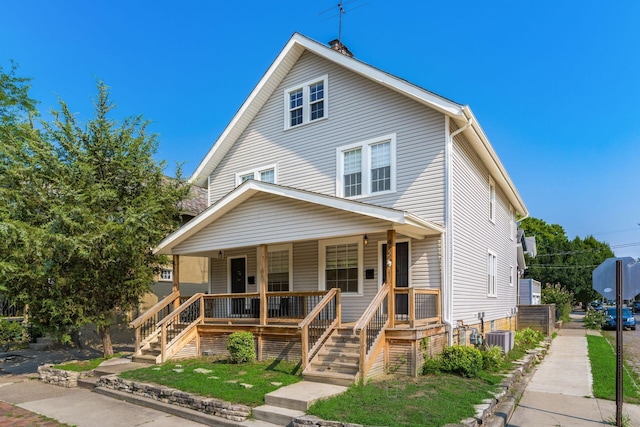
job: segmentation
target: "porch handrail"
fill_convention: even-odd
[[[408,294],[409,320],[409,326],[413,328],[417,325],[432,323],[441,323],[441,316],[440,289],[435,289],[415,288],[412,287],[408,288],[396,288],[395,293],[396,295],[401,294]],[[417,312],[417,308],[419,304],[417,296],[421,295],[436,295],[435,306],[436,316],[424,317],[421,312]]]
[[[301,330],[302,364],[303,371],[323,341],[327,336],[335,325],[340,325],[341,321],[340,292],[340,288],[332,288],[298,325],[298,329]],[[335,307],[334,318],[329,322],[320,322],[319,317],[325,310],[332,301],[335,301]],[[313,324],[317,330],[314,332],[313,342],[310,341],[309,329]]]
[[[169,309],[171,305],[175,305],[176,299],[177,301],[180,297],[179,291],[175,291],[164,298],[149,309],[133,321],[129,323],[129,326],[135,329],[135,354],[140,351],[143,341],[151,339],[159,333],[159,332],[156,326],[157,321],[153,320],[163,311]],[[149,331],[146,330],[148,326]],[[162,315],[163,317],[167,315]]]
[[[138,317],[129,323],[129,327],[135,328],[139,327],[144,321],[151,317],[158,312],[163,308],[168,305],[174,302],[177,297],[178,299],[180,295],[178,291],[177,291],[170,294],[154,305]]]
[[[176,309],[159,321],[156,325],[161,331],[160,337],[161,349],[161,362],[165,362],[170,355],[168,355],[171,345],[183,336],[190,332],[191,328],[196,325],[204,322],[203,292],[195,294],[182,304]],[[168,328],[173,325],[188,308],[198,301],[198,315],[194,318],[186,325],[185,329],[180,332],[168,342]]]
[[[384,342],[384,331],[389,324],[389,315],[382,312],[385,306],[388,297],[390,293],[390,284],[384,283],[359,320],[353,330],[355,335],[359,337],[360,352],[359,363],[359,378],[364,381],[371,367],[372,362],[381,349]]]

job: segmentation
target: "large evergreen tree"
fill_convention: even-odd
[[[0,154],[0,163],[3,167],[0,188],[2,199],[8,206],[2,214],[3,224],[13,224],[15,234],[24,239],[9,249],[5,268],[8,272],[0,280],[11,294],[28,303],[31,320],[62,337],[68,338],[70,332],[89,322],[97,326],[102,340],[105,356],[113,353],[109,331],[116,309],[129,310],[136,307],[142,295],[150,290],[154,272],[165,259],[152,254],[151,248],[178,226],[180,202],[187,196],[188,188],[181,178],[179,169],[177,179],[166,179],[163,174],[164,163],[155,161],[153,157],[157,150],[156,136],[147,134],[146,124],[141,117],[132,117],[119,122],[108,118],[113,109],[106,85],[99,83],[94,116],[86,125],[81,125],[62,100],[51,123],[44,123],[42,132],[32,130],[18,141],[2,141],[4,148]]]

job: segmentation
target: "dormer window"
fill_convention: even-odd
[[[284,94],[285,108],[285,130],[328,117],[327,100],[327,96],[328,92],[327,88],[328,76],[325,75],[318,78],[302,84],[298,86],[287,89]]]

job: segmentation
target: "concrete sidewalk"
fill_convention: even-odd
[[[593,398],[591,368],[587,352],[586,332],[581,321],[582,316],[572,315],[576,319],[558,331],[558,336],[553,340],[548,353],[533,374],[517,407],[506,425],[511,427],[548,426],[593,426],[610,425],[609,420],[615,420],[616,410],[616,402]],[[632,426],[640,426],[640,405],[623,404],[623,414],[629,415]]]

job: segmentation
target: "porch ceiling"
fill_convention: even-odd
[[[282,243],[298,240],[322,239],[333,237],[379,232],[394,228],[398,233],[418,239],[444,233],[444,227],[407,212],[273,184],[250,180],[245,182],[166,238],[154,249],[154,253],[184,255],[193,255],[232,247]],[[295,232],[296,223],[304,232]],[[228,243],[233,229],[233,245]],[[234,215],[226,215],[233,211]]]

